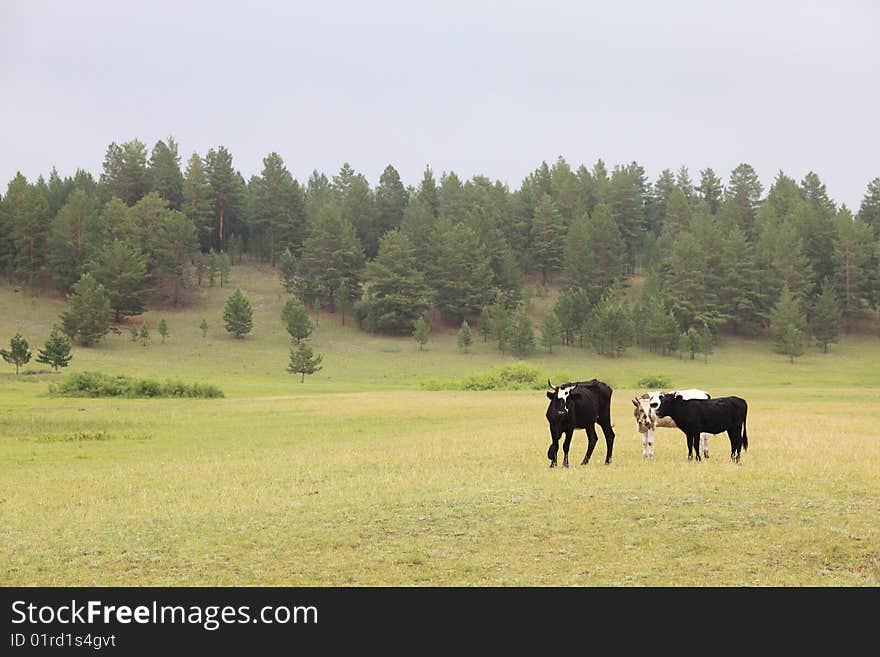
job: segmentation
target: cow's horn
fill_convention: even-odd
[[[549,378],[548,379],[548,386],[551,390],[555,390],[555,389],[551,382]]]

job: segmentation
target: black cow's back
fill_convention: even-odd
[[[594,379],[589,381],[577,382],[572,392],[573,400],[574,421],[576,428],[586,428],[587,424],[591,425],[606,419],[610,421],[610,403],[613,390],[607,383]]]
[[[735,396],[701,400],[682,400],[682,409],[681,413],[682,421],[686,427],[698,428],[702,432],[716,434],[724,432],[736,425],[740,426],[744,423],[747,411],[747,402],[742,398]],[[678,419],[673,418],[680,427]]]

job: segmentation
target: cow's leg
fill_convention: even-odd
[[[736,463],[740,463],[740,456],[742,441],[741,433],[739,427],[728,429],[728,434],[731,445],[731,460]]]
[[[598,436],[594,424],[588,423],[586,430],[588,441],[587,451],[581,465],[588,464],[598,440]]]
[[[563,446],[564,457],[563,462],[563,467],[569,468],[569,450],[572,438],[574,432],[574,428],[570,430],[566,431],[566,437]]]
[[[559,445],[559,434],[551,433],[551,443],[548,449],[547,457],[550,461],[550,467],[552,468],[556,467],[557,463],[557,456]]]
[[[599,421],[606,443],[606,455],[605,464],[610,464],[612,459],[613,449],[615,434],[611,426],[610,417],[601,417]]]
[[[700,462],[702,459],[700,448],[700,433],[695,433],[692,438],[692,442],[694,450],[696,461]]]
[[[700,448],[704,458],[709,459],[709,433],[700,433]]]
[[[648,430],[645,435],[645,441],[646,448],[643,453],[645,457],[653,460],[654,456],[654,452],[655,430]]]
[[[643,458],[647,460],[649,458],[648,455],[649,435],[647,431],[641,433],[643,446]]]
[[[686,433],[686,437],[688,452],[688,459],[689,461],[693,459],[693,437],[690,433]]]

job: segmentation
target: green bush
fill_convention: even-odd
[[[526,363],[516,362],[471,375],[463,379],[441,380],[435,378],[424,380],[421,385],[422,389],[430,390],[546,390],[548,377],[559,382],[571,380],[564,375],[549,376],[537,367]]]
[[[656,389],[660,390],[669,389],[671,386],[671,380],[667,377],[663,375],[650,375],[642,378],[637,381],[637,387],[648,389]]]
[[[182,382],[169,380],[164,383],[149,379],[136,379],[120,375],[109,375],[96,372],[71,373],[61,384],[50,384],[49,388],[50,394],[66,397],[116,397],[139,398],[174,397],[201,398],[219,398],[225,396],[220,389],[210,384],[186,384]]]

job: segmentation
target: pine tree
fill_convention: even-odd
[[[841,317],[841,311],[837,299],[837,295],[831,280],[826,278],[823,282],[820,294],[814,305],[813,318],[813,332],[818,344],[822,346],[824,354],[828,352],[828,344],[838,342]]]
[[[212,246],[213,224],[213,212],[211,203],[212,191],[203,159],[197,153],[193,153],[188,162],[184,181],[182,210],[194,225],[196,229],[201,249],[206,250]]]
[[[176,306],[180,301],[182,291],[186,284],[189,264],[198,251],[199,247],[196,230],[191,221],[181,212],[174,210],[170,210],[162,218],[150,240],[150,247],[155,259],[157,270],[171,279],[173,287],[172,300]],[[229,255],[223,254],[227,260]]]
[[[53,326],[50,336],[44,344],[43,348],[38,351],[37,362],[51,365],[56,372],[60,368],[67,367],[72,357],[70,340],[59,331],[57,327]]]
[[[801,356],[805,351],[805,339],[804,332],[795,326],[788,325],[777,336],[777,351],[780,353],[789,357],[792,364],[795,358]]]
[[[161,140],[157,141],[152,150],[146,174],[147,190],[156,192],[165,199],[171,209],[181,209],[184,195],[184,178],[180,168],[180,159],[177,142],[170,136],[166,142]]]
[[[363,175],[354,174],[345,187],[338,195],[343,220],[353,227],[357,240],[362,246],[367,259],[372,259],[377,255],[379,244],[379,239],[376,214],[376,200],[368,182]]]
[[[295,297],[291,297],[286,303],[282,311],[281,317],[287,331],[293,340],[298,344],[310,336],[313,330],[313,326],[301,301]]]
[[[31,355],[28,346],[28,342],[18,333],[10,340],[10,350],[0,349],[0,355],[6,362],[15,365],[17,375],[19,372],[19,368],[29,362]]]
[[[258,178],[253,179],[251,221],[259,233],[265,237],[267,256],[273,268],[279,253],[286,248],[298,249],[305,236],[305,196],[301,187],[293,178],[280,155],[273,151],[263,159],[263,170]]]
[[[477,324],[478,331],[483,338],[484,342],[487,342],[489,337],[493,334],[491,307],[485,305],[481,310],[478,320],[478,326]]]
[[[698,351],[704,355],[704,362],[708,363],[708,357],[714,352],[714,348],[716,341],[716,337],[712,332],[707,325],[703,324],[703,329],[699,332]]]
[[[717,214],[720,207],[723,194],[723,184],[721,180],[715,173],[712,168],[707,168],[700,171],[700,183],[697,189],[701,198],[708,203],[711,215]]]
[[[546,285],[548,281],[548,276],[560,269],[562,265],[564,241],[559,238],[565,233],[565,225],[549,194],[544,194],[535,209],[532,221],[532,246],[531,250],[536,265],[542,274],[542,283]]]
[[[436,293],[436,306],[446,319],[459,323],[465,317],[477,315],[482,307],[491,297],[491,286],[492,274],[485,256],[485,251],[474,231],[464,224],[451,225],[442,217],[437,223],[436,229],[437,269],[434,273],[432,282]]]
[[[224,308],[223,318],[226,330],[236,338],[243,338],[246,334],[250,333],[253,327],[253,305],[238,287],[233,294],[228,298]]]
[[[142,345],[146,347],[150,339],[150,331],[148,325],[145,323],[143,323],[140,328],[139,333],[139,338],[141,339]]]
[[[489,307],[489,311],[491,319],[492,333],[493,338],[497,341],[499,351],[504,352],[507,347],[507,342],[509,335],[509,330],[511,323],[511,315],[505,306],[500,303],[496,303]]]
[[[690,224],[691,209],[684,194],[677,187],[672,190],[667,200],[666,207],[666,212],[663,218],[661,233],[663,237],[668,243],[673,244],[677,241],[681,233],[687,230]]]
[[[105,244],[93,260],[88,263],[87,268],[97,282],[103,286],[115,315],[115,321],[120,322],[123,316],[132,316],[142,314],[146,308],[146,298],[149,292],[147,285],[147,271],[146,258],[136,246],[124,241],[112,241]]]
[[[419,345],[419,350],[422,351],[424,346],[429,341],[430,326],[424,316],[420,316],[415,321],[413,327],[413,335]]]
[[[722,242],[720,262],[723,275],[717,292],[720,310],[728,316],[735,334],[744,333],[752,336],[762,324],[761,310],[764,306],[760,272],[758,268],[752,244],[748,241],[744,232],[740,227],[733,225]]]
[[[547,347],[549,353],[552,353],[553,346],[560,343],[562,336],[562,326],[554,311],[550,310],[545,314],[541,334],[541,341],[543,346]]]
[[[706,278],[709,254],[700,249],[695,235],[690,232],[684,232],[672,246],[665,259],[665,287],[670,297],[673,312],[680,323],[685,326],[694,324],[697,315],[706,304],[707,298],[712,291],[708,289]]]
[[[306,374],[312,374],[322,369],[321,364],[324,355],[318,354],[314,354],[312,349],[306,342],[301,342],[296,350],[291,349],[290,354],[290,359],[287,371],[293,374],[297,373],[301,373],[301,383],[303,383]]]
[[[239,231],[243,206],[244,182],[239,173],[234,169],[232,154],[223,145],[215,149],[210,149],[205,158],[205,168],[211,191],[212,217],[211,244],[217,250],[224,251],[229,235]]]
[[[229,281],[231,269],[231,260],[229,254],[224,252],[218,254],[218,267],[220,283],[221,288],[225,286]]]
[[[372,314],[374,321],[374,330],[403,334],[412,330],[413,324],[431,304],[432,292],[419,266],[414,249],[408,237],[399,230],[392,230],[382,237],[377,257],[366,266],[364,276],[369,283],[369,290],[360,309],[361,316]]]
[[[695,355],[700,349],[700,334],[694,327],[690,327],[686,332],[682,334],[679,343],[679,351],[690,353],[690,359],[695,361]]]
[[[645,222],[643,206],[640,191],[635,182],[626,170],[621,168],[616,168],[611,177],[609,190],[611,215],[619,231],[623,247],[623,256],[620,260],[629,272],[634,271],[636,254],[640,246],[643,237]]]
[[[205,338],[208,327],[206,320],[206,319],[203,318],[200,324],[200,328],[202,333],[203,338]]]
[[[509,335],[507,339],[508,344],[513,354],[520,358],[528,357],[534,350],[536,341],[531,320],[528,315],[520,311],[515,314],[512,319],[509,326]]]
[[[162,344],[164,344],[166,338],[169,334],[169,330],[165,319],[163,318],[159,320],[158,327],[158,331],[162,339]]]
[[[651,196],[650,211],[647,215],[646,220],[646,224],[649,231],[655,235],[660,235],[661,228],[668,211],[668,204],[670,196],[677,188],[674,175],[670,169],[667,168],[662,171],[653,185],[653,192]]]
[[[853,218],[849,210],[843,205],[835,220],[837,231],[837,238],[833,253],[837,274],[836,286],[839,291],[842,314],[848,329],[861,312],[866,298],[870,296],[868,288],[870,281],[869,264],[873,256],[872,232],[870,227],[861,221]]]
[[[775,338],[776,350],[780,353],[790,356],[791,360],[803,353],[806,328],[806,319],[803,314],[798,301],[789,288],[787,284],[784,284],[779,297],[771,313],[771,321],[770,326]]]
[[[426,166],[424,173],[417,192],[417,198],[426,204],[435,218],[439,216],[439,194],[433,172],[430,166]]]
[[[375,201],[376,213],[375,220],[376,228],[375,233],[378,240],[388,231],[400,227],[403,219],[403,215],[408,201],[408,197],[406,189],[401,181],[399,174],[393,166],[389,164],[382,173],[375,191]]]
[[[14,179],[9,183],[4,201],[8,234],[14,247],[13,258],[13,266],[15,273],[29,285],[33,285],[45,258],[45,246],[49,225],[47,214],[48,204],[44,195],[36,186],[30,185],[21,173],[17,173]]]
[[[763,188],[756,172],[752,166],[746,163],[741,163],[731,172],[730,179],[725,195],[725,201],[731,203],[731,219],[751,238],[755,216],[760,201]]]
[[[115,142],[110,144],[107,150],[103,164],[103,172],[100,178],[102,185],[109,195],[119,198],[129,206],[135,205],[147,192],[147,152],[146,145],[136,139],[119,145]]]
[[[105,243],[113,241],[125,241],[133,245],[139,244],[139,233],[133,214],[121,199],[113,196],[104,206],[100,214],[99,224],[103,233],[102,237]]]
[[[286,248],[282,253],[279,260],[279,273],[284,290],[289,293],[293,292],[295,287],[297,266],[296,260],[290,249]]]
[[[635,331],[628,305],[625,300],[621,288],[615,287],[610,290],[596,306],[593,312],[591,326],[593,347],[601,354],[620,357],[624,352],[634,341]]]
[[[98,282],[91,274],[85,272],[74,286],[68,297],[69,310],[61,315],[62,331],[72,340],[84,346],[88,346],[97,343],[109,330],[109,317],[111,310],[110,299],[103,285]]]
[[[880,177],[876,177],[868,184],[866,192],[861,202],[857,217],[863,222],[872,228],[875,238],[880,238]]]
[[[566,278],[567,285],[582,289],[591,303],[596,303],[607,290],[623,276],[625,264],[623,257],[625,247],[609,207],[604,204],[597,204],[589,221],[585,216],[575,217],[565,241],[565,260],[568,264],[568,272]]]
[[[83,190],[75,189],[70,195],[67,201],[52,221],[47,244],[47,258],[51,275],[61,291],[67,293],[84,271],[86,261],[90,254],[97,246],[101,237],[98,222],[98,216],[92,201]]]
[[[468,323],[465,319],[462,323],[457,335],[457,344],[460,350],[463,350],[466,354],[468,351],[468,347],[473,343],[473,337],[469,327]]]
[[[573,345],[577,334],[583,337],[583,328],[590,305],[586,292],[581,289],[567,288],[560,293],[554,306],[553,310],[560,322],[562,330],[562,344]]]
[[[364,252],[352,226],[344,220],[337,205],[328,202],[323,204],[315,211],[310,233],[303,245],[303,251],[300,261],[300,283],[311,292],[324,298],[331,313],[335,313],[337,297],[337,293],[345,279],[349,290],[359,289],[364,261]],[[298,295],[305,303],[311,302],[304,289],[297,289]]]

